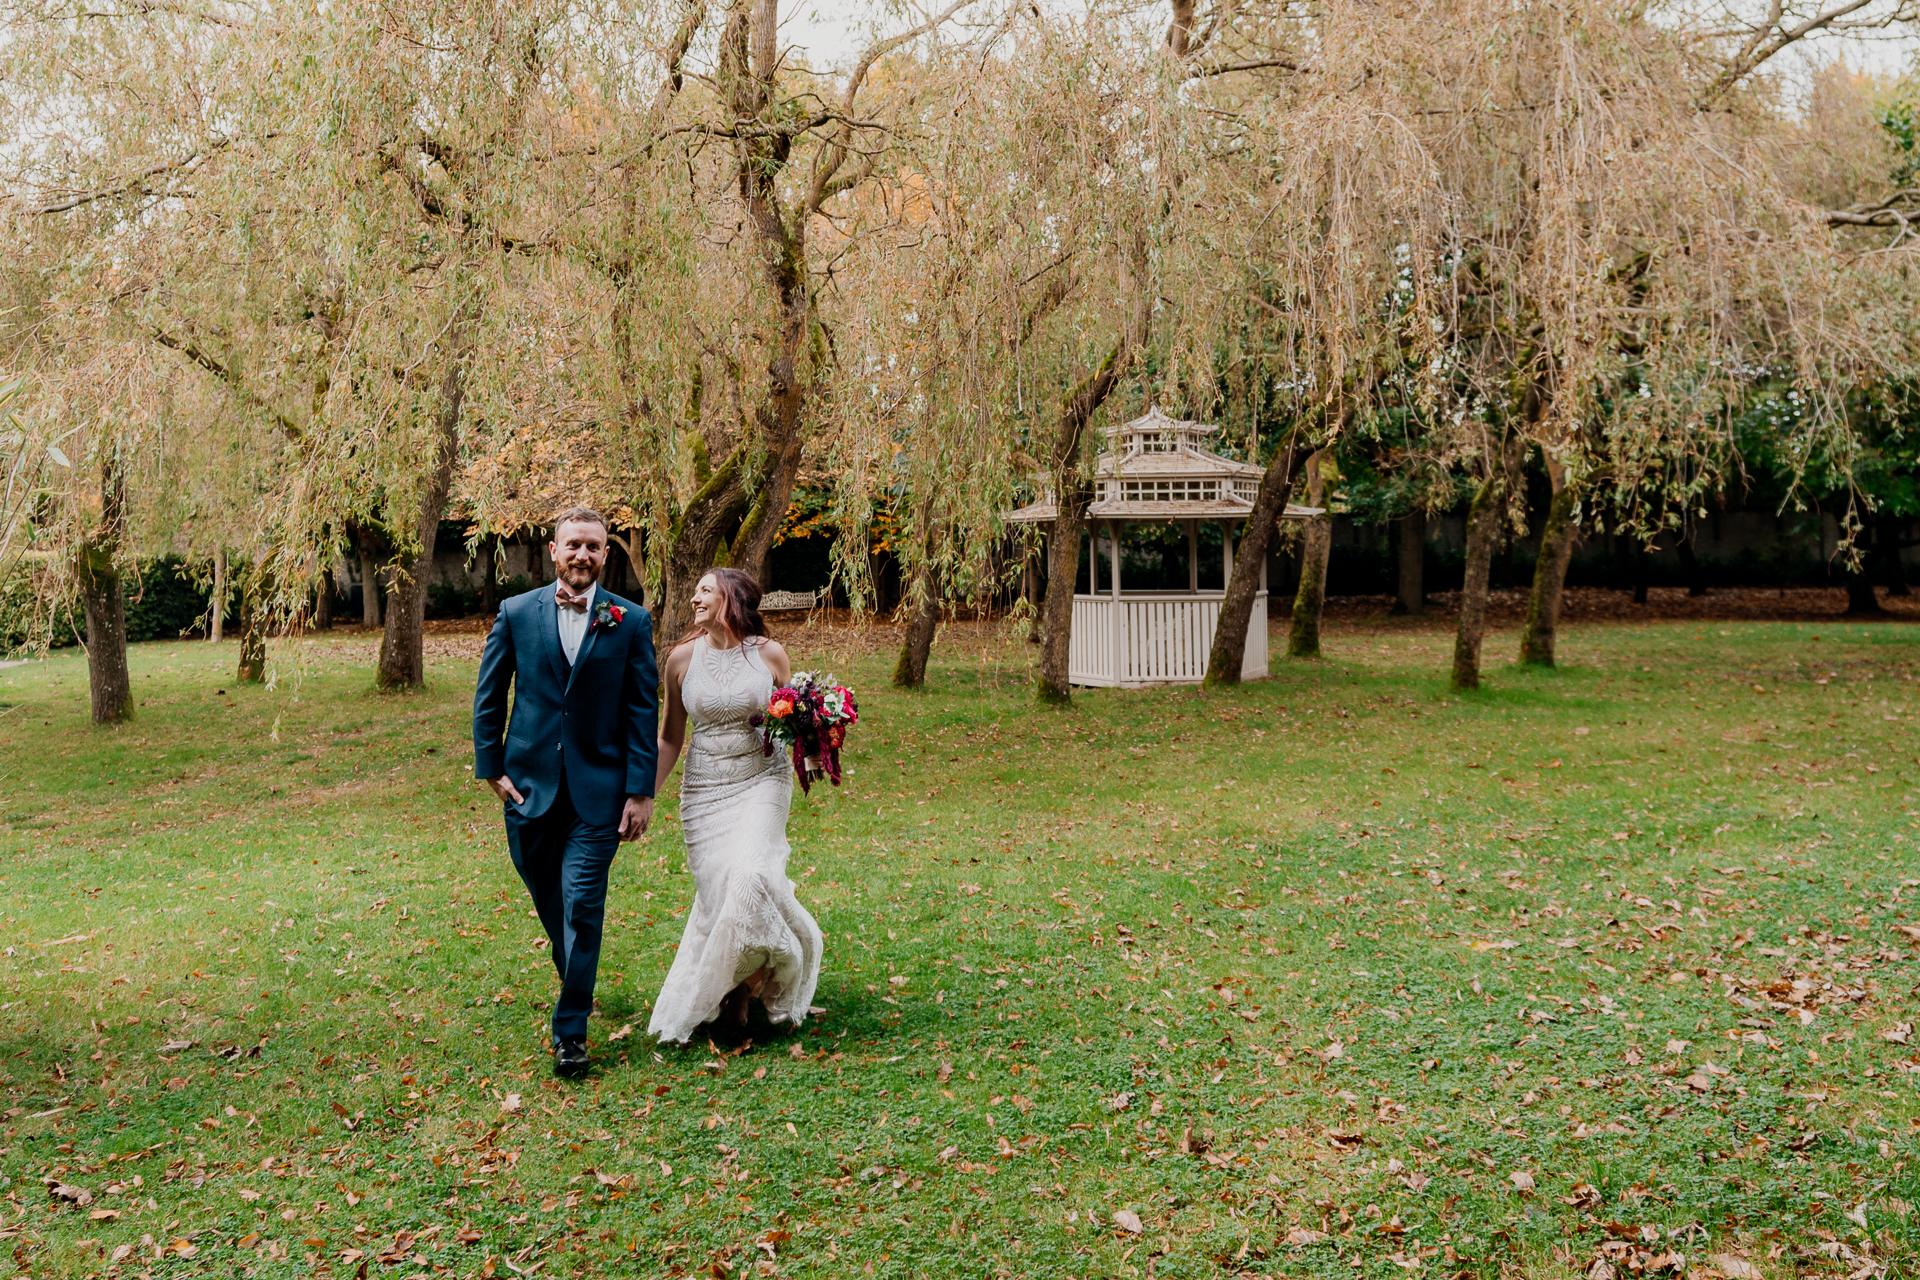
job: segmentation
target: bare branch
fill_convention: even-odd
[[[155,177],[170,173],[189,172],[206,159],[230,146],[233,139],[223,137],[178,159],[154,165],[115,184],[44,205],[27,207],[21,211],[30,216],[42,216],[66,212],[96,201],[124,196],[138,196],[147,194],[147,181]],[[16,204],[23,198],[17,196],[11,198]]]
[[[190,18],[235,30],[244,29],[241,24],[211,11],[205,7],[192,7],[180,4],[161,3],[156,0],[136,0],[123,10],[115,11],[85,10],[62,16],[58,20],[83,20],[94,19],[111,20],[150,16],[161,14]]]
[[[1274,57],[1270,58],[1230,62],[1196,64],[1188,69],[1187,78],[1194,79],[1222,75],[1238,72],[1274,68],[1307,74],[1311,69],[1292,58]]]
[[[155,328],[150,332],[153,339],[162,345],[179,352],[191,362],[225,383],[242,402],[264,414],[274,422],[289,441],[297,445],[304,445],[304,433],[297,424],[242,381],[232,368],[208,353],[191,339],[178,338],[162,329]]]
[[[665,76],[651,106],[655,120],[660,118],[673,98],[681,89],[684,83],[683,62],[694,37],[705,20],[706,6],[703,0],[694,0],[670,44],[665,56]]]
[[[852,115],[857,95],[873,65],[896,49],[942,26],[961,9],[970,4],[973,0],[954,0],[947,8],[918,26],[880,41],[870,48],[857,64],[850,76],[842,100],[842,110],[847,115]]]
[[[1696,99],[1696,104],[1703,109],[1709,107],[1736,85],[1782,51],[1811,36],[1826,31],[1884,28],[1898,22],[1914,20],[1916,14],[1911,0],[1899,0],[1893,8],[1873,17],[1851,22],[1847,19],[1874,4],[1878,0],[1840,0],[1792,26],[1781,26],[1785,15],[1784,0],[1770,0],[1768,19],[1755,29],[1751,37]]]
[[[838,135],[817,161],[811,188],[802,208],[809,212],[817,212],[833,187],[834,194],[849,188],[844,185],[834,185],[834,179],[846,161],[853,126],[852,120],[858,95],[871,68],[884,56],[943,25],[973,0],[953,0],[944,10],[917,26],[878,42],[868,49],[850,74],[842,98],[841,117],[844,123]]]

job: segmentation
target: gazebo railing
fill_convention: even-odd
[[[1204,678],[1224,592],[1124,592],[1117,599],[1111,594],[1074,596],[1068,679],[1083,686],[1122,686],[1196,682]],[[1253,605],[1242,668],[1242,678],[1262,678],[1268,674],[1267,592],[1259,591]]]

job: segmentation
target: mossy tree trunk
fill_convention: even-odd
[[[1041,637],[1036,696],[1042,702],[1063,705],[1071,703],[1069,668],[1073,597],[1075,593],[1080,542],[1095,489],[1083,473],[1081,458],[1088,426],[1117,381],[1119,370],[1129,351],[1128,339],[1118,341],[1097,370],[1073,388],[1062,400],[1056,422],[1051,470],[1056,512],[1048,543],[1048,578],[1040,614]]]
[[[382,532],[370,526],[358,525],[351,530],[360,568],[362,584],[362,625],[372,629],[383,624],[383,603],[388,572],[386,567],[392,553],[391,545]]]
[[[663,652],[679,642],[692,626],[691,595],[701,576],[710,568],[726,562],[727,540],[749,509],[751,496],[741,477],[745,455],[745,445],[738,447],[715,469],[706,468],[704,448],[696,447],[696,474],[701,484],[668,531],[664,552],[656,557],[662,572],[661,593],[655,609],[657,641]]]
[[[892,677],[894,687],[916,689],[924,685],[931,647],[937,631],[940,606],[939,581],[936,560],[935,532],[932,526],[930,499],[922,499],[916,521],[916,555],[904,602],[907,618],[907,625],[900,654]]]
[[[235,674],[238,681],[245,683],[259,683],[266,679],[270,584],[264,564],[258,562],[241,574],[238,619],[240,651]]]
[[[1320,633],[1325,599],[1326,575],[1331,543],[1331,517],[1324,513],[1308,521],[1303,540],[1300,579],[1293,604],[1287,654],[1291,658],[1317,659],[1321,656]],[[1316,508],[1326,505],[1323,466],[1329,451],[1322,449],[1309,456],[1305,463],[1308,503]]]
[[[1204,686],[1237,685],[1240,681],[1253,602],[1259,589],[1261,569],[1294,483],[1298,468],[1309,451],[1304,428],[1297,425],[1282,442],[1266,469],[1231,568],[1210,652]]]
[[[1546,463],[1553,492],[1533,576],[1519,660],[1526,665],[1553,667],[1556,662],[1557,625],[1563,599],[1566,575],[1578,529],[1575,513],[1579,497],[1564,468],[1549,457]]]
[[[1489,459],[1489,471],[1476,492],[1468,513],[1466,557],[1450,685],[1456,692],[1480,688],[1480,657],[1484,634],[1492,558],[1505,513],[1507,489],[1507,469],[1500,458]]]
[[[417,502],[411,542],[415,552],[410,559],[393,567],[382,644],[375,679],[376,688],[391,691],[413,689],[424,686],[424,616],[438,530],[449,501],[460,444],[459,428],[465,392],[465,333],[456,333],[456,351],[443,375],[435,420],[437,452]],[[456,327],[468,328],[475,317],[467,316]]]
[[[228,578],[228,562],[226,550],[222,548],[215,555],[213,583],[209,608],[208,641],[218,643],[224,638],[224,623],[230,596],[230,586]]]
[[[133,719],[135,708],[128,665],[124,589],[117,561],[122,542],[125,498],[124,479],[116,462],[108,461],[102,467],[102,515],[98,524],[79,545],[76,568],[87,631],[86,643],[92,721],[96,724],[115,724]]]
[[[891,680],[895,687],[916,689],[924,686],[931,647],[937,631],[940,607],[936,579],[932,567],[923,562],[910,589],[906,604],[908,611],[908,624],[901,651]]]

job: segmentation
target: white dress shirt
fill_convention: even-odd
[[[585,609],[578,611],[556,604],[558,635],[569,668],[575,663],[578,651],[588,631],[597,591],[597,583],[586,589]]]

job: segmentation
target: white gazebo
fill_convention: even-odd
[[[1234,531],[1252,514],[1263,468],[1223,457],[1201,447],[1200,440],[1216,431],[1211,425],[1169,418],[1154,407],[1144,417],[1108,429],[1109,448],[1095,461],[1095,493],[1087,519],[1088,592],[1074,594],[1068,676],[1075,685],[1132,688],[1203,680],[1234,557]],[[1178,524],[1187,534],[1188,585],[1184,591],[1126,589],[1121,580],[1121,526],[1128,524]],[[1267,589],[1264,566],[1250,617],[1241,678],[1263,678],[1268,674]],[[1199,585],[1198,529],[1209,522],[1222,528],[1222,589],[1202,591]],[[1012,522],[1050,525],[1058,516],[1053,493],[1009,515]],[[1282,519],[1308,519],[1321,510],[1288,504]],[[1099,582],[1103,548],[1108,582]]]

